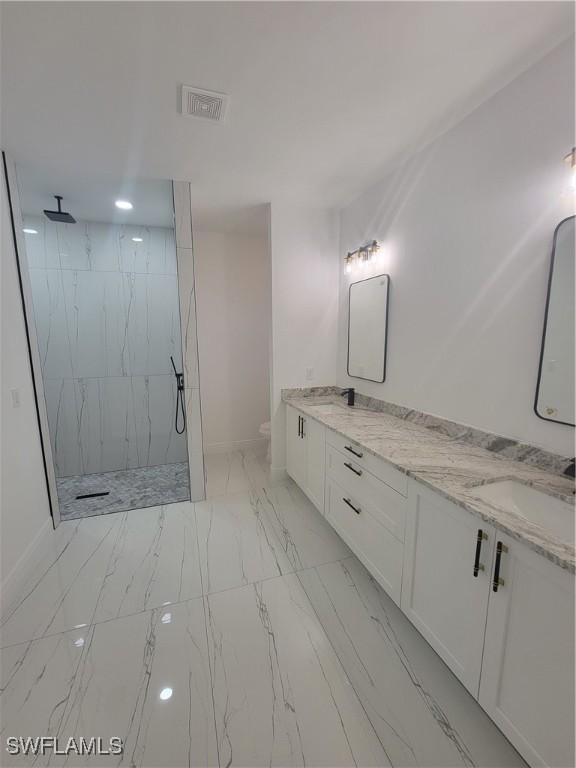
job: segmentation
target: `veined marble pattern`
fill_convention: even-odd
[[[292,482],[272,487],[263,488],[261,494],[262,507],[272,526],[293,569],[297,571],[324,562],[336,561],[347,557],[351,553],[348,547],[321,515],[317,514],[312,504],[296,484]]]
[[[255,492],[244,492],[237,495],[223,496],[196,504],[199,549],[204,589],[207,594],[221,591],[288,573],[293,569],[269,520],[263,512],[261,499]]]
[[[202,592],[200,577],[194,505],[188,502],[62,522],[50,539],[50,546],[23,584],[20,592],[9,605],[2,606],[1,645],[10,645],[73,629],[77,627],[199,596]]]
[[[251,450],[210,453],[205,456],[206,478],[206,498],[209,499],[251,490],[260,491],[271,484],[268,464],[263,451]]]
[[[187,458],[186,433],[179,435],[175,432],[176,385],[174,375],[165,374],[152,376],[111,377],[78,379],[49,379],[44,382],[46,402],[52,448],[57,477],[61,478],[79,475],[184,462]]]
[[[208,597],[207,619],[219,750],[221,765],[258,766],[391,766],[385,750],[336,657],[296,576],[292,574]]]
[[[26,225],[38,230],[36,235],[26,235],[31,286],[53,453],[58,477],[186,461],[186,437],[175,434],[174,417],[176,390],[170,359],[171,355],[180,371],[182,358],[176,250],[173,229],[79,222],[70,226],[35,217],[25,217]],[[141,237],[142,242],[133,243],[133,236]]]
[[[24,215],[23,220],[24,226],[38,230],[38,235],[26,235],[26,249],[29,267],[33,269],[63,269],[108,272],[133,272],[145,274],[176,274],[174,230],[170,228],[78,221],[75,225],[52,222],[45,217]],[[133,243],[132,237],[141,237],[143,242]]]
[[[317,398],[316,404],[331,402],[340,405],[329,414],[319,413],[312,398],[289,398],[288,402],[307,416],[316,420],[412,478],[427,486],[447,499],[525,544],[559,566],[573,572],[576,567],[576,551],[573,543],[556,538],[543,528],[510,511],[506,510],[477,497],[476,489],[479,485],[499,479],[515,479],[574,505],[574,480],[519,462],[510,460],[479,447],[444,436],[417,424],[383,413],[357,407],[349,409],[333,396]]]
[[[124,743],[124,755],[107,757],[79,756],[33,759],[3,758],[2,765],[87,765],[170,766],[218,766],[207,643],[202,598],[179,604],[144,612],[6,649],[2,653],[3,734],[39,734],[57,736],[63,744],[71,737],[99,735],[107,745],[109,737],[121,737]]]
[[[445,436],[480,447],[512,460],[526,463],[557,474],[562,474],[572,460],[568,457],[560,456],[528,444],[520,443],[516,440],[480,430],[410,408],[367,396],[356,391],[356,406],[369,410],[388,414],[413,423],[418,424]],[[283,400],[295,399],[305,399],[319,397],[338,397],[342,391],[340,387],[327,386],[297,389],[282,389]]]
[[[410,766],[499,766],[524,765],[522,758],[497,730],[468,692],[446,668],[441,660],[356,558],[352,558],[302,571],[298,575],[321,623],[388,754],[393,765]]]
[[[290,482],[273,487],[262,483],[267,473],[261,458],[247,451],[243,457],[227,457],[236,485],[244,472],[245,491],[219,494],[204,504],[185,503],[61,523],[12,604],[3,607],[0,704],[2,740],[11,735],[56,736],[61,746],[71,737],[123,738],[122,757],[4,756],[2,765],[259,766],[524,766],[521,758],[348,549],[327,535],[328,524]]]
[[[187,463],[176,463],[149,467],[140,467],[135,469],[75,476],[57,479],[57,485],[61,519],[66,520],[161,505],[190,500],[189,469]],[[76,499],[78,495],[102,492],[109,491],[107,496],[82,499]]]

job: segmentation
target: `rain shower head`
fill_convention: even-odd
[[[57,211],[46,210],[45,208],[44,213],[50,220],[58,222],[67,223],[76,223],[76,221],[72,215],[68,212],[62,211],[61,206],[62,196],[58,195],[53,195],[57,201],[57,205],[58,209]]]

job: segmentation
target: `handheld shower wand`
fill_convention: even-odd
[[[176,379],[177,387],[176,414],[175,412],[175,430],[177,434],[183,434],[186,428],[186,418],[184,394],[184,379],[183,372],[177,372],[173,357],[170,357]],[[179,413],[181,410],[181,419],[182,421],[181,428],[179,428]]]

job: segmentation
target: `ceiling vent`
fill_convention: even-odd
[[[191,86],[183,85],[182,87],[181,110],[183,115],[206,119],[215,122],[223,122],[228,104],[228,96],[224,94],[197,88]]]

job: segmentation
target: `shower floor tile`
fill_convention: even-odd
[[[162,465],[109,472],[58,478],[57,483],[61,520],[67,520],[81,518],[190,500],[189,472],[187,463],[174,463]],[[77,499],[78,495],[108,492],[105,496]]]

